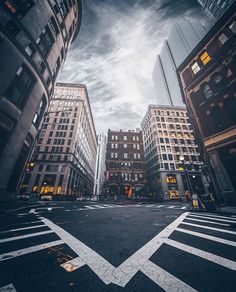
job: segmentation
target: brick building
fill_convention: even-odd
[[[218,200],[223,201],[227,203],[236,205],[236,117],[235,113],[236,105],[236,2],[231,7],[215,24],[198,45],[178,68],[179,77],[182,85],[185,101],[189,111],[191,111],[196,124],[200,132],[203,143],[206,151],[206,158]]]
[[[145,196],[146,194],[145,190],[146,186],[146,178],[143,146],[142,131],[138,130],[136,131],[132,130],[126,131],[113,131],[109,129],[107,137],[106,169],[106,181],[105,185],[106,191],[106,195],[112,198],[117,199],[126,197],[127,198],[131,198],[134,196]]]

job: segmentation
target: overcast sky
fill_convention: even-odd
[[[156,102],[153,92],[152,79],[152,72],[156,56],[160,52],[163,41],[167,38],[172,21],[177,17],[202,18],[203,15],[196,0],[84,0],[84,8],[82,28],[77,38],[70,47],[67,58],[58,80],[62,82],[86,84],[93,113],[97,133],[107,132],[108,128],[115,130],[136,129],[140,124],[149,104]]]

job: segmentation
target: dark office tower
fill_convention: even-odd
[[[230,7],[235,1],[236,0],[198,0],[199,3],[202,7],[202,9],[205,13],[208,16],[212,19],[216,20],[220,18]]]
[[[55,80],[67,54],[68,48],[77,35],[81,26],[82,10],[82,1],[68,0],[46,0],[42,1],[30,0],[9,0],[0,2],[0,54],[1,58],[0,67],[0,175],[0,200],[6,200],[10,198],[17,188],[19,180],[33,144],[44,113],[47,108],[50,97],[53,91]]]
[[[194,120],[200,131],[202,140],[209,160],[209,168],[211,175],[219,200],[223,200],[227,203],[236,205],[236,106],[236,2],[215,24],[212,28],[181,65],[178,70],[185,97],[186,104],[193,114]]]
[[[138,130],[136,131],[132,130],[126,131],[113,131],[109,129],[107,139],[106,166],[106,178],[105,189],[107,197],[114,199],[131,198],[134,196],[142,196],[146,195],[145,186],[146,188],[146,176],[144,158],[143,142],[142,135],[142,131]]]

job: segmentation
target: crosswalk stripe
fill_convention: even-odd
[[[1,238],[0,243],[2,243],[12,241],[23,239],[27,238],[32,237],[38,236],[51,233],[53,232],[52,230],[48,230],[46,231],[38,232],[25,235],[18,236],[2,239]]]
[[[150,204],[144,206],[147,207],[154,207],[156,205],[152,204],[148,205]]]
[[[0,233],[1,234],[12,232],[17,231],[32,229],[43,227],[45,227],[45,225],[43,224],[39,225],[25,227],[13,229],[2,231]]]
[[[62,267],[68,272],[72,272],[77,269],[85,265],[85,264],[80,257],[77,257],[60,265]]]
[[[201,228],[211,230],[217,231],[225,233],[227,233],[231,234],[236,235],[236,232],[228,230],[221,229],[207,226],[203,226],[203,225],[196,224],[185,222],[181,222],[181,224],[192,226]]]
[[[231,226],[228,224],[226,224],[212,221],[200,219],[187,217],[186,220],[194,221],[207,223],[219,225],[224,226]]]
[[[14,284],[10,284],[5,286],[0,288],[0,292],[17,292],[13,285]]]
[[[186,209],[188,207],[185,206],[183,207],[180,208],[182,209]]]
[[[165,240],[165,243],[179,249],[194,255],[202,258],[206,260],[210,261],[227,268],[232,270],[236,271],[236,262],[230,260],[216,255],[209,252],[204,251],[188,245],[178,242],[168,238],[168,239]]]
[[[141,271],[159,286],[164,290],[166,291],[175,292],[184,291],[188,292],[192,292],[197,291],[191,287],[166,271],[160,267],[150,261],[148,261],[142,266]]]
[[[96,209],[94,207],[88,206],[84,206],[85,208],[90,209]]]
[[[0,261],[9,260],[13,258],[28,254],[30,253],[39,251],[45,249],[55,246],[59,245],[64,244],[64,241],[62,240],[58,240],[54,241],[38,245],[22,249],[13,251],[11,252],[5,253],[0,255]]]
[[[100,205],[94,205],[94,207],[99,208],[106,208],[104,206]]]
[[[191,215],[205,216],[210,217],[222,219],[229,219],[235,222],[236,224],[236,218],[234,219],[235,218],[219,215],[215,215],[214,213],[214,215],[206,213],[192,214],[191,212]]]
[[[191,214],[190,216],[189,214],[189,216],[197,218],[201,218],[205,219],[218,221],[222,222],[235,223],[236,225],[236,221],[232,220],[223,219],[217,218],[213,218],[208,216],[196,215]]]
[[[116,206],[112,205],[103,204],[103,206],[110,208],[116,208],[114,207]]]
[[[210,240],[224,244],[229,245],[235,247],[236,247],[236,242],[235,242],[221,238],[209,235],[202,233],[197,232],[190,230],[179,228],[177,228],[176,231],[177,231],[188,234],[199,237]]]
[[[177,206],[168,206],[168,208],[172,209],[176,207]]]

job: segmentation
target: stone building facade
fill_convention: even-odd
[[[68,0],[47,0],[43,1],[29,0],[22,1],[18,0],[0,1],[0,53],[1,57],[0,68],[0,181],[0,200],[6,200],[11,198],[17,189],[19,180],[28,157],[32,149],[37,132],[40,127],[43,115],[48,106],[50,97],[53,91],[55,81],[59,71],[63,64],[67,54],[70,44],[76,37],[79,31],[81,25],[82,11],[82,1]]]
[[[50,194],[56,197],[62,195],[81,197],[92,195],[93,191],[95,168],[97,148],[97,142],[96,133],[89,101],[87,90],[85,85],[77,84],[57,83],[48,110],[45,115],[44,121],[33,154],[32,158],[28,164],[24,178],[21,184],[21,191],[28,193],[32,191],[37,191],[41,194]]]

